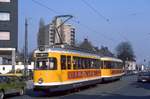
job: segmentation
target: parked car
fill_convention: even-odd
[[[142,72],[138,74],[137,81],[140,82],[150,82],[150,72]]]
[[[138,74],[138,72],[139,71],[135,70],[134,69],[133,74]]]
[[[17,93],[20,95],[24,95],[25,88],[26,86],[25,80],[21,77],[16,76],[12,75],[11,76],[9,75],[10,76],[6,75],[0,75],[0,99],[3,99],[4,98],[6,94],[10,94]]]

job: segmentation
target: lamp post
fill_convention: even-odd
[[[144,68],[148,67],[146,65],[146,59],[144,59],[144,67],[142,69],[143,72]]]
[[[28,68],[28,21],[26,17],[25,22],[25,40],[24,53],[24,74],[26,78],[28,75],[28,70],[27,72]]]

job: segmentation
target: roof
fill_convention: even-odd
[[[44,53],[53,52],[62,53],[71,54],[69,53],[76,54],[80,54],[81,55],[90,57],[93,56],[97,58],[100,58],[100,56],[96,54],[89,53],[81,51],[68,49],[60,48],[46,48],[44,51],[36,50],[35,53]]]
[[[106,61],[113,61],[120,62],[124,62],[120,59],[119,59],[111,57],[101,57],[101,60]]]

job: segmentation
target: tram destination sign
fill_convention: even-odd
[[[36,57],[48,57],[48,53],[36,53]]]

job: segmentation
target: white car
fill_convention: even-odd
[[[137,80],[139,82],[150,82],[150,72],[142,72],[138,75]]]

